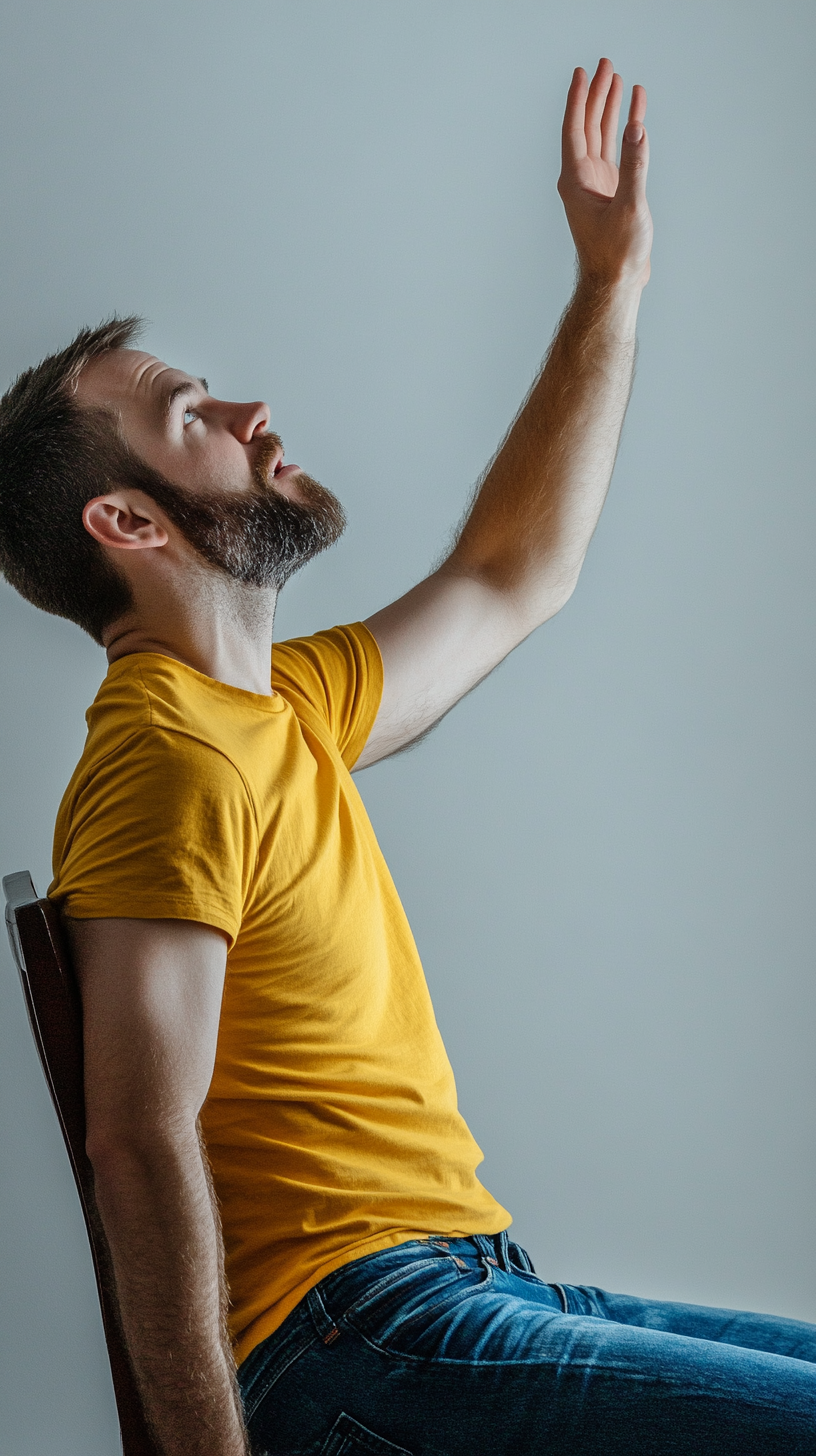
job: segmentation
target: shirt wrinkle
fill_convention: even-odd
[[[262,718],[243,693],[188,672],[171,658],[123,667],[99,689],[85,751],[57,819],[53,897],[81,916],[175,917],[218,925],[230,940],[213,1077],[200,1117],[222,1219],[232,1335],[238,1360],[275,1329],[321,1275],[366,1253],[431,1233],[498,1231],[510,1218],[475,1177],[482,1155],[458,1110],[453,1075],[440,1036],[413,936],[342,749],[353,763],[378,714],[383,667],[375,639],[361,624],[282,644],[273,655],[271,682],[285,706]],[[134,730],[128,716],[147,708],[147,721]]]

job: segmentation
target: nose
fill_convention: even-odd
[[[247,444],[257,435],[267,432],[271,416],[270,408],[265,402],[258,401],[244,404],[225,402],[222,406],[226,425],[241,443]]]

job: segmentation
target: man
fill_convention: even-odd
[[[84,1002],[88,1145],[129,1348],[149,1419],[166,1456],[236,1456],[256,1452],[523,1453],[816,1452],[816,1329],[792,1321],[662,1304],[542,1282],[506,1233],[510,1217],[475,1178],[481,1155],[457,1110],[454,1087],[409,929],[349,773],[414,742],[571,595],[608,486],[630,388],[639,297],[648,278],[652,228],[646,200],[645,92],[635,86],[618,169],[614,160],[622,81],[604,59],[591,82],[577,70],[567,99],[560,189],[578,252],[578,285],[541,374],[486,474],[450,555],[423,583],[364,623],[275,646],[269,668],[276,594],[289,575],[343,529],[339,503],[284,456],[265,405],[220,402],[198,381],[131,347],[133,320],[90,331],[14,384],[2,404],[3,571],[32,601],[76,620],[106,646],[111,669],[88,716],[89,740],[58,815],[52,896],[66,915]]]

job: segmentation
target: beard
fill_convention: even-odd
[[[253,489],[248,495],[238,497],[213,491],[192,493],[163,478],[159,490],[155,481],[148,490],[201,557],[234,580],[261,588],[281,588],[297,570],[338,540],[345,528],[345,514],[336,496],[302,471],[293,477],[301,500],[291,501],[276,488],[268,469],[282,448],[279,436],[269,433],[258,438],[253,471]]]

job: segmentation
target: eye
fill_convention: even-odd
[[[193,410],[189,408],[185,408],[183,415],[183,423],[185,426],[191,423],[198,418],[197,413]]]

